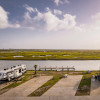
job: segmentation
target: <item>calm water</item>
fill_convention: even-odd
[[[35,64],[41,67],[46,67],[44,66],[51,67],[49,66],[57,67],[55,66],[59,67],[64,66],[65,67],[69,66],[70,67],[74,66],[76,70],[100,70],[100,60],[57,60],[59,61],[55,60],[50,60],[44,61],[46,60],[40,61],[24,61],[20,60],[16,61],[6,60],[0,60],[0,70],[6,68],[12,67],[12,66],[20,64],[26,64],[27,65],[27,69],[30,70],[35,69],[33,67]]]

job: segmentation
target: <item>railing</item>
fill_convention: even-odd
[[[39,67],[39,70],[46,70],[44,71],[49,70],[54,70],[59,71],[57,70],[61,71],[68,70],[66,71],[73,70],[75,71],[74,65],[73,67],[67,67],[69,66],[65,67],[61,66],[63,67],[48,67],[44,66],[46,67]]]

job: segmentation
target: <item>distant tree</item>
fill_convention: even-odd
[[[33,73],[36,74],[37,65],[34,65],[35,72]]]

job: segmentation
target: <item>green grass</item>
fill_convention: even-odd
[[[85,77],[84,79],[84,75],[80,83],[80,84],[76,93],[76,96],[89,95],[90,95],[91,83],[91,77]]]
[[[24,50],[0,50],[0,60],[100,60],[100,50],[26,50],[22,49]],[[12,56],[25,56],[23,57],[19,57],[15,58]],[[47,56],[47,55],[51,55],[52,56]],[[64,56],[65,55],[67,56]],[[35,57],[32,57],[33,56]],[[42,56],[44,57],[41,57]]]

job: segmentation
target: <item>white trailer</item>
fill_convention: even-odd
[[[22,76],[22,74],[26,72],[26,65],[22,64],[20,65],[14,66],[8,69],[8,68],[0,71],[0,80],[9,80],[9,81],[14,78],[18,78],[18,77]]]

